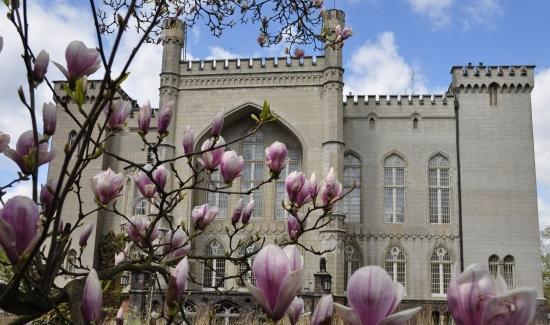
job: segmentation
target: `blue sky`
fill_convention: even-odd
[[[353,28],[355,35],[344,45],[346,91],[365,94],[401,93],[410,91],[410,73],[415,72],[415,92],[442,92],[450,84],[450,66],[483,62],[487,64],[537,64],[535,88],[532,94],[539,204],[541,226],[550,226],[550,127],[550,64],[550,20],[546,17],[550,9],[550,2],[545,0],[512,1],[506,0],[325,0],[325,8],[336,7],[345,11],[347,24]],[[80,39],[90,46],[95,43],[90,16],[86,15],[87,1],[39,0],[31,2],[30,8],[32,45],[37,49],[46,48],[53,60],[64,62],[63,55],[66,44],[74,39]],[[16,87],[23,82],[24,75],[18,65],[19,46],[12,27],[6,19],[5,8],[0,6],[0,33],[4,38],[4,49],[0,54],[0,85],[0,131],[11,134],[13,146],[19,134],[29,128],[28,117],[17,100]],[[222,38],[212,37],[204,25],[200,24],[189,31],[187,50],[190,57],[199,58],[218,57],[282,56],[282,47],[260,49],[256,42],[259,27],[251,25],[240,26],[226,31]],[[140,101],[150,98],[152,103],[158,102],[158,73],[160,69],[160,46],[146,45],[131,67],[132,75],[125,85],[126,91]],[[4,183],[15,175],[14,164],[0,156],[0,183]],[[131,33],[126,39],[120,55],[127,55],[137,37]],[[61,79],[60,73],[51,65],[47,76],[53,79]],[[52,97],[43,89],[39,90],[39,101],[45,101]],[[28,193],[28,187],[20,186],[11,193]],[[312,49],[306,47],[306,55],[315,54]]]

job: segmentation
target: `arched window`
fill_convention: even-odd
[[[147,164],[154,164],[156,160],[154,151],[153,151],[151,147],[148,147],[147,150],[147,155],[146,160]]]
[[[515,267],[515,261],[513,256],[509,255],[508,255],[504,257],[503,264],[503,270],[502,275],[508,287],[508,289],[511,289],[515,287],[514,271]]]
[[[496,255],[491,255],[488,261],[489,271],[495,279],[500,272],[499,270],[500,266],[499,257]]]
[[[224,325],[239,324],[240,310],[239,306],[229,301],[224,302],[220,303],[215,306],[216,314],[215,320],[213,324],[218,325]]]
[[[211,206],[217,206],[219,210],[218,218],[227,218],[228,214],[228,194],[217,192],[207,192],[207,202]],[[225,186],[221,178],[219,170],[214,171],[216,172],[211,173],[207,173],[207,177],[208,187],[212,189],[216,189]]]
[[[65,270],[68,272],[74,272],[75,270],[77,259],[77,252],[73,249],[72,249],[67,253],[65,265]]]
[[[241,191],[246,191],[257,186],[263,181],[265,165],[265,156],[263,139],[263,135],[259,130],[256,133],[244,139],[242,144],[243,148],[244,167],[241,179]],[[263,215],[262,208],[263,188],[261,187],[254,191],[252,195],[254,200],[254,215],[259,217]],[[248,202],[249,198],[243,198],[243,205]]]
[[[438,154],[431,158],[428,163],[429,172],[428,173],[429,195],[429,215],[430,223],[442,224],[446,224],[450,223],[450,163],[448,159],[442,155]]]
[[[415,117],[413,120],[413,129],[418,129],[419,121],[419,119]]]
[[[405,256],[401,248],[396,246],[392,246],[387,252],[385,258],[385,267],[386,271],[392,278],[394,282],[402,284],[406,289],[406,261]]]
[[[392,154],[385,159],[384,164],[384,209],[385,221],[389,223],[400,223],[404,222],[405,198],[405,162],[403,158],[396,154]]]
[[[355,183],[355,187],[352,192],[345,196],[343,202],[343,212],[346,216],[347,222],[360,222],[361,210],[361,162],[354,154],[346,154],[344,158],[344,187],[343,192],[346,193],[353,188]]]
[[[147,200],[145,200],[139,191],[138,187],[134,184],[134,192],[133,201],[135,205],[134,206],[134,212],[133,210],[134,215],[147,215],[147,210],[148,204]]]
[[[286,167],[280,172],[279,178],[276,182],[276,198],[274,204],[275,214],[275,218],[286,218],[287,214],[286,210],[280,205],[282,201],[287,199],[285,183],[286,178],[291,172],[296,171],[301,171],[302,167],[300,151],[290,147],[288,149],[288,161]]]
[[[448,286],[450,281],[451,275],[452,260],[448,250],[442,247],[440,247],[435,249],[431,257],[431,292],[433,296],[442,296],[446,294]]]
[[[254,285],[256,284],[255,278],[252,272],[252,267],[254,260],[254,256],[250,256],[244,261],[239,263],[239,275],[242,275],[243,281],[239,278],[237,282],[240,287],[244,287],[246,281]],[[241,251],[241,256],[255,252],[255,245],[251,245],[246,247],[243,246],[240,251]]]
[[[497,83],[493,83],[489,85],[488,90],[489,92],[490,106],[497,106],[498,104],[497,95],[498,97],[498,85]]]
[[[374,117],[371,117],[369,121],[369,124],[370,128],[374,128],[375,126],[375,121]]]
[[[75,144],[77,136],[77,132],[74,130],[70,131],[70,132],[68,136],[68,144],[69,150]]]
[[[211,290],[214,288],[223,288],[225,285],[225,261],[223,258],[225,251],[223,246],[218,240],[214,240],[204,249],[204,255],[208,257],[221,257],[206,260],[203,265],[203,290]]]
[[[360,251],[355,247],[351,245],[347,245],[345,248],[344,263],[344,287],[347,291],[347,286],[348,280],[355,271],[360,267],[361,261]]]

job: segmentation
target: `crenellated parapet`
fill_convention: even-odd
[[[489,66],[479,65],[475,66],[470,64],[466,66],[455,66],[451,69],[452,79],[451,89],[457,93],[488,93],[491,87],[497,88],[500,93],[530,93],[534,85],[534,66],[521,66],[517,65],[511,66]]]
[[[220,59],[180,61],[180,75],[184,76],[193,75],[191,76],[212,75],[239,74],[260,73],[280,73],[293,72],[316,71],[322,71],[325,67],[324,57],[309,56],[298,59],[293,57],[252,58]]]
[[[86,84],[86,94],[84,104],[89,105],[95,102],[99,93],[100,87],[102,80],[88,80]],[[67,101],[68,103],[72,103],[72,101],[66,94],[64,89],[68,82],[65,81],[54,81],[54,89],[56,93],[63,101]],[[132,106],[132,111],[137,111],[140,109],[139,105],[136,100],[129,96],[124,90],[120,89],[117,96],[114,97],[119,98],[130,102]]]
[[[372,106],[370,107],[381,106],[389,107],[396,106],[420,106],[424,105],[441,106],[445,106],[453,102],[454,96],[446,94],[447,95],[437,94],[422,94],[418,95],[348,95],[344,97],[344,108],[353,109],[353,106]]]
[[[430,117],[453,118],[454,114],[454,96],[451,94],[426,94],[422,95],[349,95],[344,97],[343,107],[345,119],[364,118],[368,119],[389,118],[416,118]]]

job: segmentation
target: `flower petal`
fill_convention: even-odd
[[[266,314],[271,315],[272,313],[271,307],[270,307],[269,303],[261,290],[252,285],[247,282],[245,282],[245,284],[250,293],[254,298],[260,305],[264,310]]]
[[[400,325],[404,324],[418,313],[422,308],[423,307],[418,307],[414,308],[401,311],[390,316],[384,319],[377,324],[379,325]]]
[[[336,303],[334,303],[335,310],[336,310],[339,315],[343,318],[346,324],[353,325],[362,325],[361,321],[358,315],[352,308]]]
[[[524,325],[529,324],[535,315],[536,307],[536,289],[518,289],[516,290],[509,291],[504,294],[491,298],[486,304],[483,313],[482,324],[487,325],[504,325],[508,324],[519,325]]]
[[[272,319],[275,320],[279,320],[283,318],[289,306],[295,297],[299,292],[303,284],[303,278],[304,274],[302,269],[294,271],[287,274],[283,281],[279,290],[275,306],[273,310]]]

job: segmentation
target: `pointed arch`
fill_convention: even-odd
[[[383,163],[384,187],[384,220],[388,223],[403,223],[405,218],[405,198],[406,176],[406,162],[402,155],[395,152],[391,152],[385,156]]]
[[[497,106],[498,104],[498,99],[499,85],[495,82],[494,82],[490,84],[488,88],[489,98],[489,105],[492,106]]]
[[[384,251],[383,264],[386,271],[392,278],[393,282],[402,284],[405,289],[407,288],[407,254],[400,243],[390,243]]]
[[[222,242],[217,239],[213,239],[203,248],[203,254],[207,257],[216,257],[214,258],[208,259],[203,262],[203,279],[202,277],[203,290],[223,289],[225,286],[225,260],[224,258],[225,248]]]
[[[427,180],[429,196],[429,223],[434,224],[449,224],[451,220],[451,164],[447,154],[440,152],[436,152],[430,156],[427,166],[428,168],[428,180]]]
[[[515,260],[513,256],[511,255],[506,255],[503,260],[502,275],[508,287],[508,289],[512,289],[515,288]]]
[[[360,247],[355,240],[349,240],[344,247],[344,287],[347,291],[347,284],[349,279],[353,273],[363,265],[362,258],[362,251]]]
[[[495,279],[500,272],[499,270],[500,268],[500,259],[498,255],[494,254],[490,256],[488,260],[488,264],[489,270],[491,274]]]
[[[451,250],[443,244],[437,244],[431,252],[429,258],[430,268],[431,290],[432,296],[445,296],[452,274],[452,266],[454,262],[454,257]]]

